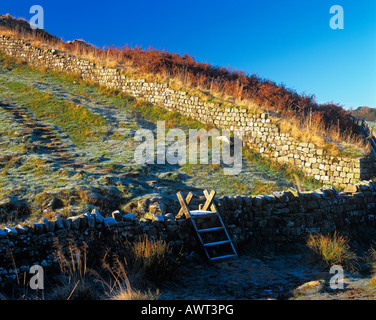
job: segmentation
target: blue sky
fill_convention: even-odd
[[[179,53],[187,53],[199,61],[216,65],[233,67],[281,83],[302,93],[315,94],[318,103],[333,102],[342,104],[346,108],[362,106],[376,107],[376,0],[316,0],[306,1],[286,0],[206,1],[188,0],[160,1],[130,1],[126,0],[106,1],[64,1],[26,0],[24,1],[1,1],[0,13],[6,13],[29,20],[33,16],[29,12],[31,5],[41,5],[44,9],[44,26],[45,30],[65,40],[80,39],[101,47],[107,45],[123,46],[124,44],[139,45],[145,48],[152,47]],[[344,10],[344,30],[332,30],[328,24],[332,16],[329,12],[332,5],[341,5]]]

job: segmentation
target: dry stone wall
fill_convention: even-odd
[[[358,159],[328,156],[323,149],[311,143],[297,141],[287,133],[281,132],[278,124],[269,119],[267,114],[251,114],[246,109],[229,108],[202,101],[197,97],[189,96],[186,92],[172,90],[164,83],[149,83],[142,79],[130,79],[120,73],[117,69],[100,66],[88,61],[53,50],[36,48],[25,42],[0,35],[0,50],[8,55],[22,60],[36,67],[46,67],[59,71],[79,74],[84,80],[89,80],[108,87],[123,91],[137,98],[143,98],[150,102],[192,117],[201,122],[228,129],[241,129],[244,133],[246,145],[264,156],[299,167],[308,175],[326,183],[342,186],[351,186],[357,181],[369,179],[375,175],[374,159],[370,157]],[[352,187],[352,193],[339,193],[330,187],[314,192],[297,193],[287,192],[275,193],[271,195],[224,197],[215,200],[231,237],[236,245],[253,241],[261,243],[282,243],[299,241],[312,232],[328,233],[337,230],[348,233],[363,227],[375,226],[376,186],[373,182],[364,182]],[[63,220],[57,217],[55,221],[44,220],[43,223],[31,223],[13,228],[9,227],[0,230],[0,281],[14,278],[34,264],[50,265],[54,263],[54,252],[57,244],[65,248],[73,242],[79,244],[85,243],[93,250],[99,253],[104,252],[109,248],[120,250],[119,241],[133,241],[145,234],[155,238],[167,240],[173,248],[180,250],[182,246],[188,251],[198,249],[198,243],[189,220],[183,219],[176,220],[172,214],[161,216],[149,215],[152,219],[138,219],[132,214],[117,214],[112,217],[102,217],[99,212],[95,211]]]
[[[267,114],[252,114],[248,110],[234,107],[230,108],[203,101],[198,97],[188,95],[187,92],[173,90],[169,88],[167,83],[148,82],[143,79],[129,79],[116,68],[108,68],[83,59],[50,49],[43,49],[35,47],[23,41],[0,35],[0,50],[8,55],[22,60],[36,67],[46,67],[58,71],[78,74],[84,79],[111,88],[125,92],[137,98],[142,98],[150,102],[161,106],[170,111],[176,111],[192,117],[205,124],[211,124],[221,129],[240,129],[243,134],[243,141],[249,148],[281,163],[285,163],[299,168],[309,176],[324,183],[343,187],[375,176],[376,168],[374,157],[354,158],[328,156],[324,149],[311,143],[297,141],[288,133],[282,133],[277,123],[268,118]]]
[[[288,191],[276,192],[271,195],[243,196],[214,198],[214,200],[229,233],[235,245],[254,243],[258,245],[283,244],[302,241],[307,235],[317,232],[325,234],[336,230],[351,237],[352,233],[357,231],[366,234],[365,230],[375,227],[376,183],[365,181],[352,187],[350,193],[338,192],[333,187],[325,187],[313,192],[295,193]],[[100,257],[111,248],[112,252],[119,255],[124,248],[121,244],[127,241],[131,242],[146,234],[151,238],[166,240],[172,248],[190,255],[192,251],[198,251],[200,247],[191,223],[188,219],[177,219],[170,212],[165,215],[146,214],[147,219],[139,219],[134,214],[115,212],[109,217],[103,217],[96,209],[89,213],[65,219],[58,218],[54,221],[43,219],[42,223],[28,223],[12,228],[8,227],[0,230],[0,283],[14,279],[35,264],[51,266],[57,263],[54,254],[58,245],[64,249],[74,244],[79,245],[86,244],[89,250]]]

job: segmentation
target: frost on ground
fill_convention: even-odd
[[[196,192],[200,195],[203,188],[217,189],[217,196],[242,194],[247,195],[255,191],[261,186],[271,192],[292,186],[282,173],[270,171],[262,165],[243,159],[242,173],[236,176],[225,176],[219,165],[154,165],[138,166],[134,160],[134,151],[139,143],[134,140],[134,135],[137,130],[145,128],[155,129],[155,124],[147,119],[136,118],[134,109],[129,107],[129,102],[119,97],[101,93],[97,88],[84,84],[80,84],[68,77],[47,72],[43,73],[24,66],[0,71],[0,152],[0,185],[1,193],[0,206],[11,209],[15,213],[0,217],[0,223],[9,225],[25,218],[38,218],[42,214],[47,214],[51,209],[62,216],[74,215],[98,207],[106,211],[119,209],[123,205],[132,200],[150,194],[163,198],[167,205],[176,203],[175,193],[180,190]],[[81,144],[74,143],[70,132],[74,129],[69,123],[69,119],[56,119],[65,125],[60,127],[56,121],[48,116],[37,117],[31,109],[35,95],[29,96],[29,102],[22,97],[24,87],[38,95],[49,94],[49,98],[58,105],[81,106],[85,116],[91,116],[104,122],[102,126],[90,126],[91,133],[85,135]],[[189,127],[183,125],[182,129],[188,132]],[[18,91],[11,89],[18,86]]]

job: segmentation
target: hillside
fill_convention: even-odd
[[[181,55],[160,50],[131,47],[100,49],[82,40],[64,41],[42,30],[33,31],[25,20],[0,15],[0,300],[19,299],[30,300],[147,300],[320,299],[374,299],[376,294],[376,250],[375,246],[376,164],[371,147],[376,140],[367,124],[354,118],[376,116],[375,110],[364,106],[350,113],[334,102],[320,106],[313,96],[302,94],[256,75],[199,62],[187,54]],[[144,139],[154,138],[145,153],[151,152],[152,161],[141,165],[136,160],[137,149],[144,140],[139,138],[144,133]],[[330,281],[332,265],[345,268],[344,289],[334,289]],[[230,136],[211,137],[206,140],[203,132],[191,137],[191,130],[229,129]],[[224,173],[231,155],[241,161],[241,170],[233,175]],[[35,287],[30,279],[34,266],[41,267],[46,277]],[[188,163],[173,164],[168,159],[182,150]],[[160,122],[165,122],[166,131],[159,142]],[[197,153],[185,146],[192,142],[200,147]],[[221,152],[219,164],[212,159]],[[214,144],[223,148],[215,154]],[[224,146],[228,147],[230,156],[223,153]],[[207,151],[208,164],[202,156]],[[161,155],[163,164],[156,161]]]
[[[128,203],[146,196],[163,202],[172,212],[177,204],[174,190],[197,191],[208,187],[217,189],[219,195],[231,195],[270,192],[294,186],[293,171],[284,171],[276,165],[272,170],[265,162],[255,162],[253,158],[243,159],[243,170],[239,176],[225,176],[218,165],[152,165],[138,166],[134,160],[134,150],[137,145],[133,138],[136,130],[144,128],[155,128],[155,120],[164,120],[185,130],[194,127],[203,127],[200,123],[174,113],[167,114],[160,108],[136,102],[132,98],[112,96],[100,89],[86,84],[76,78],[51,72],[41,72],[7,57],[0,57],[0,112],[1,150],[0,169],[1,207],[4,213],[1,217],[1,223],[11,225],[26,219],[39,219],[54,213],[64,217],[75,215],[94,208],[107,212],[119,209]],[[132,211],[130,206],[123,211]]]
[[[231,103],[253,109],[262,109],[290,120],[294,118],[297,125],[308,131],[312,134],[312,128],[307,128],[306,118],[310,117],[315,124],[315,133],[339,142],[350,135],[353,130],[353,123],[350,117],[350,113],[337,104],[331,103],[321,105],[316,103],[314,95],[299,94],[293,90],[286,87],[282,84],[278,85],[274,82],[254,74],[247,74],[243,71],[210,65],[209,63],[200,63],[186,53],[182,55],[152,48],[145,49],[126,46],[119,48],[111,46],[101,49],[79,40],[66,42],[42,30],[33,31],[25,20],[15,18],[9,16],[1,16],[0,27],[2,34],[15,36],[16,38],[29,40],[31,44],[47,48],[52,48],[105,65],[122,69],[124,74],[169,83],[169,87],[186,90],[204,99],[222,104]]]
[[[2,150],[0,180],[3,214],[0,221],[6,225],[30,218],[37,219],[54,213],[65,217],[96,208],[109,212],[121,208],[125,213],[136,209],[138,200],[146,196],[162,203],[163,212],[176,210],[177,203],[174,190],[198,191],[208,187],[217,189],[218,195],[227,195],[268,193],[292,187],[312,189],[322,184],[311,177],[306,177],[301,169],[268,160],[249,150],[243,150],[243,170],[238,176],[224,176],[221,165],[188,165],[183,166],[159,165],[137,166],[133,157],[136,144],[133,138],[136,131],[145,128],[155,130],[156,121],[163,120],[172,128],[180,127],[187,133],[190,128],[209,128],[211,127],[177,112],[168,112],[155,105],[83,80],[75,75],[54,72],[45,68],[34,68],[10,57],[1,56],[0,92],[2,125]],[[167,74],[169,87],[181,86],[190,93],[221,106],[247,108],[248,112],[262,113],[268,111],[291,138],[303,143],[299,148],[308,150],[307,161],[311,158],[308,146],[304,141],[314,141],[330,155],[359,156],[365,154],[364,145],[351,131],[352,122],[348,112],[336,105],[317,105],[312,97],[304,96],[253,75],[249,76],[241,72],[199,63],[187,55],[173,54],[157,50],[144,50],[140,48],[113,48],[99,49],[82,41],[65,42],[43,31],[32,31],[27,22],[3,15],[0,20],[0,33],[25,40],[36,47],[63,50],[63,57],[66,53],[122,69],[125,76],[153,78],[163,83]],[[317,162],[312,170],[320,178],[328,178]],[[281,146],[263,148],[265,154],[281,150]],[[349,178],[337,177],[341,182],[352,181],[354,174],[350,173]],[[342,166],[343,159],[339,157],[339,163],[333,170]]]

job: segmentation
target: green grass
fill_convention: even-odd
[[[126,108],[132,111],[132,116],[136,119],[146,120],[151,122],[164,121],[166,125],[166,129],[181,127],[185,128],[194,129],[205,129],[210,130],[214,126],[207,125],[200,122],[191,117],[182,114],[178,112],[174,111],[167,112],[166,109],[148,102],[141,99],[137,100],[133,97],[125,93],[119,91],[106,88],[105,87],[95,86],[98,91],[104,94],[109,98],[116,99],[120,99],[123,103]]]
[[[133,97],[121,91],[112,89],[93,83],[82,80],[80,76],[73,74],[57,72],[49,69],[44,72],[44,76],[47,78],[53,78],[62,83],[70,85],[75,82],[75,86],[72,88],[72,92],[88,98],[100,98],[100,95],[104,95],[107,99],[112,100],[113,106],[121,106],[132,112],[132,116],[137,119],[147,120],[151,122],[162,121],[166,121],[166,128],[186,127],[199,130],[203,128],[209,130],[214,126],[203,124],[193,118],[174,111],[168,112],[164,108],[142,100],[137,100]],[[40,72],[38,70],[31,67],[22,65],[22,67],[16,64],[18,70],[22,72],[22,68],[28,68],[37,72]],[[15,59],[7,57],[9,59]]]
[[[48,165],[46,160],[44,160],[37,156],[32,155],[24,162],[22,166],[20,166],[20,170],[23,172],[31,172],[35,174],[33,175],[42,176],[40,175],[50,174],[51,172]]]
[[[261,154],[255,152],[249,149],[243,149],[243,157],[248,160],[256,162],[266,169],[268,169],[272,175],[279,175],[281,174],[292,183],[296,184],[298,190],[302,187],[310,190],[315,189],[322,187],[323,183],[313,178],[315,177],[306,176],[302,170],[294,167],[289,164],[285,163],[282,164],[278,162],[268,158],[262,157]]]
[[[376,130],[376,121],[366,121],[368,122],[370,126],[372,126],[373,129]]]
[[[92,141],[105,132],[102,127],[105,125],[105,119],[97,114],[93,114],[89,109],[80,105],[76,105],[72,102],[68,102],[58,98],[54,94],[42,92],[30,86],[17,82],[4,82],[0,84],[5,85],[10,92],[14,93],[13,99],[34,113],[36,117],[40,118],[42,120],[48,120],[57,125],[68,134],[73,142],[78,145]]]
[[[198,130],[203,129],[210,130],[214,126],[204,124],[190,117],[185,116],[177,112],[168,112],[163,108],[144,101],[138,101],[133,97],[119,91],[108,89],[103,87],[95,86],[99,92],[105,94],[108,98],[117,99],[121,99],[121,101],[126,101],[125,106],[135,112],[133,114],[135,118],[146,119],[152,122],[161,121],[166,121],[166,129],[179,127],[196,129]],[[251,162],[259,164],[259,169],[272,174],[279,180],[282,176],[287,179],[293,184],[305,189],[316,189],[322,186],[322,183],[311,177],[306,176],[301,169],[293,168],[287,164],[281,164],[270,159],[264,158],[259,154],[255,153],[248,149],[243,148],[243,158]],[[255,179],[251,185],[242,183],[242,179],[236,176],[235,177],[223,176],[222,179],[224,184],[231,185],[233,190],[238,194],[261,194],[270,193],[281,188],[270,182],[266,182]],[[200,171],[207,171],[209,174],[219,170],[217,165],[201,165],[187,164],[182,167],[182,171],[189,174]]]
[[[26,63],[15,59],[0,52],[0,70],[2,71],[11,70],[17,68],[21,69],[22,66],[26,66]]]
[[[46,76],[55,78],[59,81],[68,84],[75,82],[76,84],[72,89],[73,92],[88,97],[98,97],[98,93],[105,95],[107,99],[111,100],[115,106],[120,106],[132,112],[132,116],[136,119],[146,120],[151,122],[162,121],[166,121],[166,128],[174,128],[179,127],[186,128],[210,130],[213,126],[204,124],[194,119],[181,114],[177,112],[168,112],[163,108],[144,101],[136,101],[136,99],[118,90],[109,89],[95,84],[90,84],[84,81],[74,74],[64,74],[49,70],[46,70]],[[307,177],[301,169],[293,168],[289,165],[279,163],[270,159],[264,158],[259,154],[255,153],[248,149],[243,148],[243,159],[258,164],[259,169],[270,174],[281,180],[281,175],[291,183],[307,189],[315,189],[322,186],[322,183],[316,180],[312,177]],[[255,185],[252,192],[259,192],[268,190],[267,186],[272,187],[273,184],[255,180]],[[244,193],[249,186],[244,187],[241,183],[236,182],[235,187],[239,193]],[[184,172],[188,172],[193,173],[192,169],[198,169],[193,165],[188,165],[183,168]],[[123,137],[115,131],[112,138],[121,140]]]
[[[53,194],[64,202],[64,207],[55,211],[56,216],[66,217],[87,211],[95,206],[106,215],[109,202],[118,209],[135,199],[154,194],[171,201],[171,190],[191,190],[196,193],[206,188],[215,188],[218,196],[231,195],[269,194],[277,190],[286,190],[297,183],[308,189],[315,188],[320,184],[303,183],[304,175],[254,154],[250,156],[249,150],[243,147],[243,165],[241,173],[235,176],[224,176],[222,164],[172,166],[168,164],[162,166],[152,165],[140,167],[134,161],[134,150],[140,144],[133,139],[137,129],[154,128],[156,121],[165,121],[167,128],[179,128],[188,133],[189,129],[204,129],[209,130],[213,127],[176,112],[168,112],[163,108],[144,101],[138,100],[119,91],[110,90],[84,81],[75,75],[60,73],[49,70],[39,70],[23,64],[16,63],[10,59],[5,70],[0,73],[0,99],[28,109],[31,118],[38,122],[48,122],[55,125],[50,130],[65,149],[52,156],[41,149],[40,141],[15,135],[15,131],[23,128],[22,124],[15,121],[13,113],[0,108],[0,151],[5,154],[16,155],[15,159],[0,169],[0,195],[13,195],[26,202],[30,205],[32,212],[29,218],[37,221],[43,214],[43,204],[49,203],[49,194]],[[56,157],[65,154],[68,159],[90,165],[95,165],[95,169],[73,167],[59,162]],[[118,192],[120,196],[105,202],[92,200],[92,194],[105,195],[107,199]],[[172,179],[158,179],[159,175],[170,172]],[[91,188],[81,193],[82,186]],[[209,138],[209,151],[211,143]]]

